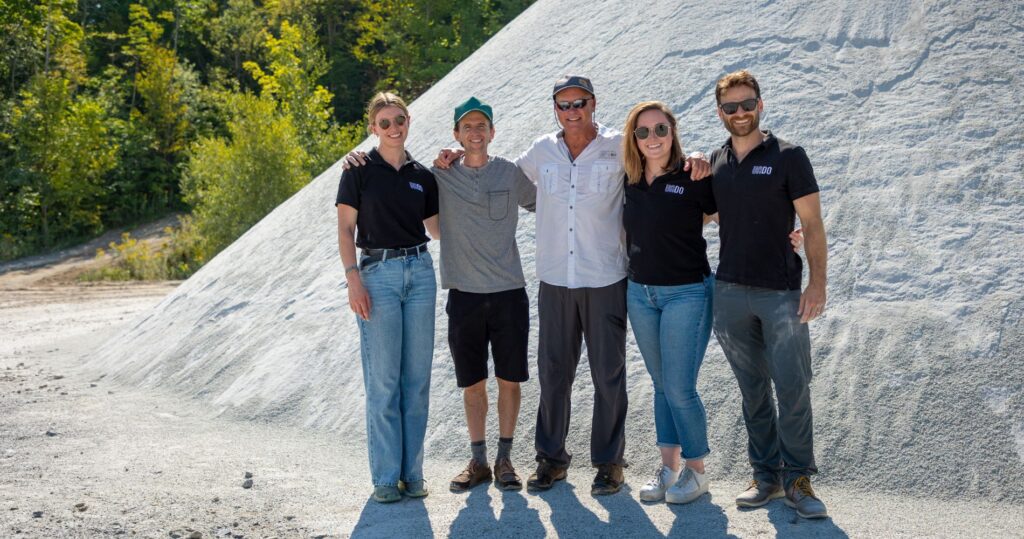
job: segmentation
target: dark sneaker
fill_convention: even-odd
[[[592,495],[607,495],[617,493],[621,488],[624,482],[623,466],[620,464],[603,464],[598,466],[598,471],[592,484]]]
[[[766,504],[771,500],[783,497],[785,494],[781,486],[777,484],[763,483],[753,479],[747,489],[736,498],[736,505],[739,507],[751,508],[760,507]]]
[[[402,496],[397,486],[380,485],[374,487],[372,498],[379,503],[392,503],[401,500]]]
[[[483,483],[490,482],[492,478],[492,470],[485,464],[471,459],[465,469],[450,482],[450,490],[453,492],[462,492]]]
[[[511,462],[508,458],[501,458],[496,461],[494,465],[494,470],[495,482],[501,490],[521,490],[522,486],[521,479],[517,474]]]
[[[556,481],[563,480],[567,478],[567,466],[559,464],[546,460],[541,460],[539,463],[535,473],[530,476],[527,485],[530,490],[548,490],[553,486]]]
[[[827,511],[824,504],[815,494],[811,486],[808,476],[799,476],[788,489],[785,500],[786,505],[795,509],[800,517],[811,519],[823,518],[827,517]]]
[[[426,497],[429,493],[424,480],[420,480],[418,481],[412,481],[403,484],[405,495],[412,498],[419,498]]]

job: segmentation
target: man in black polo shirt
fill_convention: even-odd
[[[739,507],[756,507],[783,496],[802,518],[826,518],[826,507],[814,494],[808,476],[817,472],[813,452],[812,412],[809,385],[812,376],[808,322],[823,313],[826,300],[826,237],[820,209],[819,189],[810,163],[802,148],[779,139],[770,132],[758,130],[763,105],[759,85],[750,73],[745,70],[725,75],[716,86],[717,113],[732,137],[712,155],[713,191],[719,213],[721,248],[714,303],[714,331],[738,381],[743,400],[743,415],[748,435],[748,452],[754,478],[747,490],[735,499]],[[798,214],[802,226],[810,274],[807,288],[801,294],[802,260],[789,245],[788,235]],[[773,382],[778,403],[777,414],[772,399]]]

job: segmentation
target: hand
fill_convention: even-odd
[[[812,283],[811,282],[801,295],[799,309],[797,314],[801,316],[801,323],[806,323],[816,318],[824,313],[826,301],[826,293],[825,286]]]
[[[361,282],[361,278],[359,277],[358,270],[351,272],[352,277],[348,278],[348,294],[349,304],[352,311],[365,321],[370,320],[371,301],[368,293]]]
[[[367,153],[362,151],[352,150],[343,158],[343,169],[347,170],[365,165],[368,161],[368,157]]]
[[[465,153],[463,149],[449,148],[445,148],[440,151],[437,157],[434,161],[433,164],[436,168],[444,170],[450,168],[451,164],[460,158]]]
[[[803,245],[804,240],[803,236],[802,229],[798,228],[790,233],[789,236],[793,249],[795,253],[799,253]]]
[[[693,152],[685,160],[684,171],[690,171],[690,178],[695,181],[701,180],[711,175],[711,166],[705,155],[701,152]]]

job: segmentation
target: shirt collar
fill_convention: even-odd
[[[753,149],[762,148],[767,148],[773,145],[777,145],[777,139],[770,130],[762,130],[765,136],[763,141]],[[727,150],[731,153],[733,149],[732,146],[732,140],[730,136],[721,147]]]
[[[390,164],[381,155],[376,147],[373,147],[367,154],[367,163],[376,165],[385,166],[393,169]],[[414,160],[409,152],[406,149],[405,154],[406,159],[401,168],[404,168],[414,162]]]

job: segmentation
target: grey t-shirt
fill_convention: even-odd
[[[515,164],[504,158],[492,156],[487,164],[480,168],[465,167],[459,161],[447,170],[431,168],[437,180],[439,195],[440,248],[441,254],[440,268],[442,288],[474,293],[492,293],[524,287],[525,283],[516,238],[519,206],[531,211],[535,211],[536,187]]]

